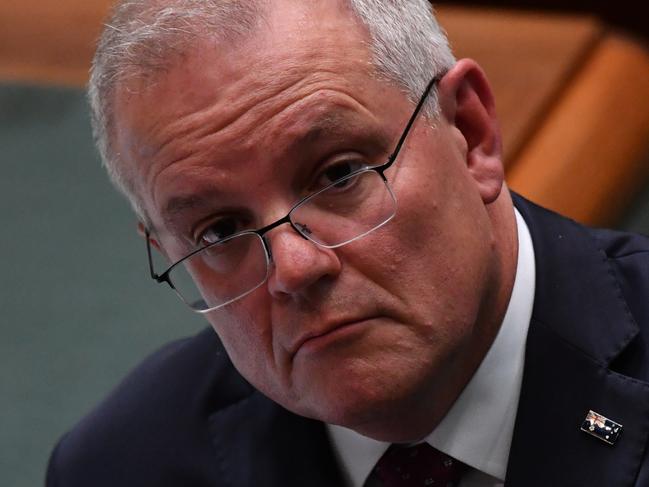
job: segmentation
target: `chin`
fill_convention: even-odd
[[[429,423],[430,418],[424,417],[421,422],[413,410],[409,401],[399,401],[393,397],[369,398],[358,394],[354,401],[347,400],[332,404],[327,408],[320,407],[316,418],[326,423],[342,426],[352,430],[362,435],[379,441],[392,442],[407,442],[416,441],[424,437],[433,430],[434,424]]]
[[[380,375],[363,373],[363,370],[338,367],[338,373],[329,373],[319,381],[313,379],[302,392],[297,403],[284,405],[298,414],[322,421],[326,423],[339,425],[376,439],[386,441],[407,441],[425,436],[430,431],[424,431],[429,426],[420,424],[417,417],[415,404],[421,406],[424,401],[420,401],[422,385],[420,381],[423,374],[414,369],[409,369],[406,374],[394,374],[394,370],[388,375],[384,369]],[[426,415],[427,421],[430,415]]]

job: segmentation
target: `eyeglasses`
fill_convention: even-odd
[[[393,152],[384,164],[376,166],[363,166],[359,168],[341,168],[348,172],[316,192],[298,201],[285,216],[260,229],[242,231],[222,238],[190,253],[170,266],[160,275],[154,271],[149,229],[145,230],[147,253],[151,278],[159,283],[166,282],[191,309],[200,313],[205,313],[225,306],[249,294],[262,285],[269,276],[272,252],[264,236],[269,231],[283,224],[289,224],[300,236],[323,248],[337,248],[364,237],[389,222],[396,214],[397,202],[384,173],[395,161],[433,86],[439,81],[440,77],[435,77],[430,81],[409,120]]]

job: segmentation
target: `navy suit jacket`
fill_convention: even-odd
[[[506,479],[507,487],[592,486],[649,486],[649,238],[605,230],[590,230],[514,196],[516,205],[529,226],[535,250],[537,277],[535,303],[527,341],[523,382]],[[253,389],[235,370],[211,328],[191,338],[169,344],[147,359],[123,381],[109,397],[60,440],[51,458],[47,476],[47,487],[339,487],[344,486],[322,423],[291,414]],[[624,425],[620,439],[613,447],[579,430],[590,409]]]

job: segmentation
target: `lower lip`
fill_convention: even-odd
[[[358,334],[362,333],[370,324],[371,320],[362,320],[345,324],[332,330],[324,334],[310,338],[303,343],[298,350],[296,355],[304,354],[311,355],[340,344],[356,338]]]

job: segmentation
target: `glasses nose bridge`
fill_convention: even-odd
[[[268,256],[270,262],[273,262],[272,247],[268,235],[269,232],[285,224],[289,225],[293,231],[303,239],[311,242],[315,244],[315,242],[307,237],[303,232],[309,232],[307,224],[301,225],[299,223],[293,222],[291,218],[293,211],[298,205],[296,205],[283,217],[257,231],[257,233],[261,238]],[[298,226],[302,226],[301,230]]]

